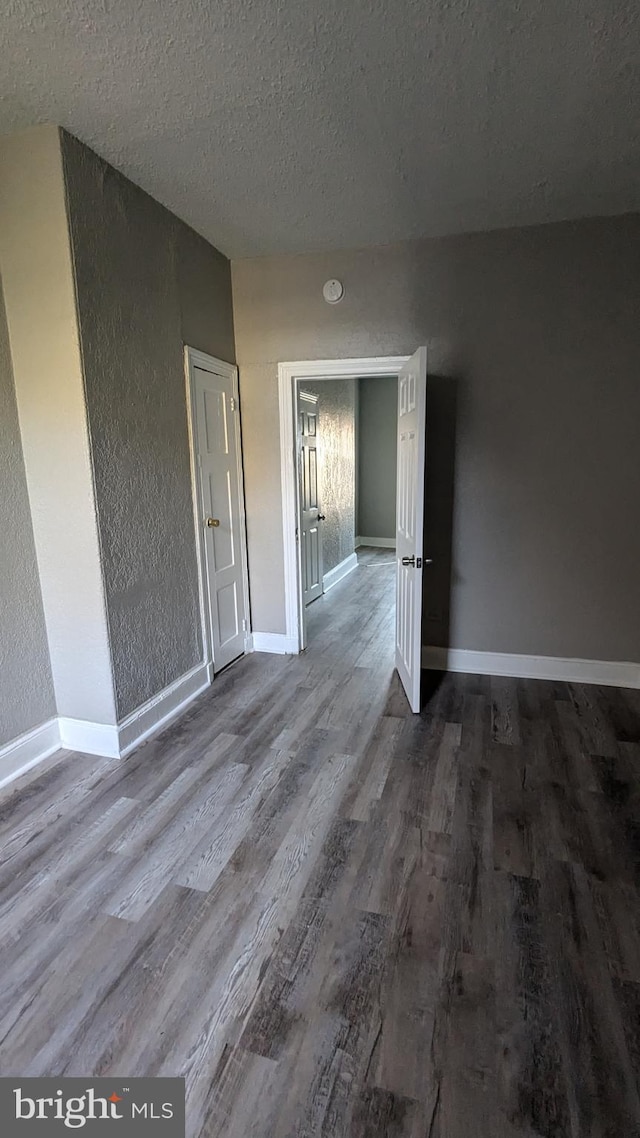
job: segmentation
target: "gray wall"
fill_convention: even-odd
[[[47,640],[15,396],[3,297],[0,289],[0,461],[2,468],[2,487],[0,495],[0,746],[55,715],[55,704]]]
[[[356,381],[352,379],[322,381],[314,384],[306,382],[301,384],[301,389],[318,397],[320,425],[319,443],[320,459],[320,502],[326,519],[322,524],[323,571],[325,575],[354,552],[355,522],[355,427]]]
[[[358,474],[357,518],[356,531],[359,536],[396,539],[396,465],[397,443],[397,396],[398,382],[396,377],[372,377],[358,380],[358,429],[357,440]]]
[[[229,261],[154,200],[69,135],[63,134],[63,155],[76,278],[80,332],[118,716],[122,718],[202,659],[182,343],[235,362]]]
[[[428,345],[430,371],[447,383],[438,392],[449,420],[457,403],[449,643],[458,648],[620,660],[640,660],[640,528],[636,525],[640,464],[637,435],[640,418],[640,218],[639,214],[353,251],[238,261],[233,266],[236,336],[243,405],[250,566],[254,628],[284,633],[283,555],[281,529],[273,521],[281,516],[276,365],[279,360],[411,353],[421,342]],[[447,535],[432,531],[438,503],[427,513],[434,568],[425,573],[425,590],[435,619],[446,605],[448,581],[437,583],[437,561],[446,559]],[[346,298],[336,306],[325,305],[320,290],[330,276],[344,281]],[[432,438],[437,444],[440,408],[433,400],[428,408]],[[434,644],[446,629],[436,619],[424,634]]]

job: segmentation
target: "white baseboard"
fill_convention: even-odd
[[[61,748],[108,758],[123,758],[152,734],[158,732],[181,713],[212,682],[212,669],[210,664],[201,663],[152,698],[116,725],[105,724],[66,717],[54,718],[0,748],[0,788],[48,757]]]
[[[499,653],[427,646],[422,649],[422,666],[428,669],[476,674],[554,680],[634,688],[640,688],[640,663],[622,662]]]
[[[278,654],[298,654],[299,648],[297,641],[283,634],[266,633],[253,631],[251,638],[251,651]]]
[[[65,717],[58,717],[61,745],[70,750],[110,758],[120,758],[118,735],[118,728],[116,724],[111,725]]]
[[[31,768],[48,757],[61,747],[58,721],[55,717],[14,739],[0,748],[0,788],[16,779]]]
[[[187,706],[212,683],[212,665],[203,662],[197,665],[127,716],[118,724],[118,757],[124,757],[152,734],[160,730],[179,715]]]
[[[326,592],[343,579],[358,567],[358,559],[356,553],[354,552],[337,565],[334,568],[323,575],[323,591]]]
[[[356,536],[355,543],[356,548],[363,546],[376,547],[390,549],[395,549],[396,545],[396,538],[385,538],[361,536]]]

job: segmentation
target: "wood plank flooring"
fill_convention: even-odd
[[[189,1138],[533,1138],[633,1138],[640,1135],[640,692],[577,685],[467,676],[430,677],[431,694],[421,716],[412,716],[392,670],[393,572],[390,555],[364,552],[360,567],[309,610],[309,649],[301,658],[248,656],[222,675],[179,722],[120,763],[68,753],[0,795],[0,1073],[4,1075],[184,1075]]]

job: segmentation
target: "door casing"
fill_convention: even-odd
[[[198,368],[232,380],[233,397],[239,409],[239,394],[238,371],[236,366],[185,345],[184,351],[188,432],[198,580],[199,601],[204,661],[208,667],[209,682],[213,680],[214,664],[212,633],[212,620],[201,510],[197,461],[197,448],[196,411],[194,381],[194,368]],[[236,413],[234,420],[239,497],[240,521],[240,550],[242,566],[242,578],[246,618],[245,641],[245,652],[251,651],[251,625],[247,560],[246,524],[240,415]]]
[[[385,356],[343,359],[284,362],[278,364],[281,485],[282,486],[286,637],[292,652],[302,652],[306,646],[305,608],[302,599],[300,548],[296,535],[299,524],[298,510],[297,445],[296,415],[297,411],[297,381],[316,382],[320,380],[396,376],[411,356]]]

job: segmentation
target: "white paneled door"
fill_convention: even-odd
[[[214,672],[218,671],[244,652],[247,622],[244,557],[244,508],[239,457],[240,435],[238,421],[237,372],[229,367],[226,374],[219,374],[198,363],[191,368],[194,415],[194,438],[200,506],[201,546],[204,550],[205,608],[209,609]]]
[[[298,458],[300,509],[300,553],[303,602],[305,606],[318,598],[323,593],[323,568],[321,523],[324,519],[320,511],[318,462],[319,418],[317,397],[301,391],[298,395],[297,407],[298,413]]]
[[[425,468],[427,360],[426,348],[421,346],[400,371],[398,378],[396,543],[396,638],[395,663],[412,710],[420,712],[422,628],[423,527]]]

